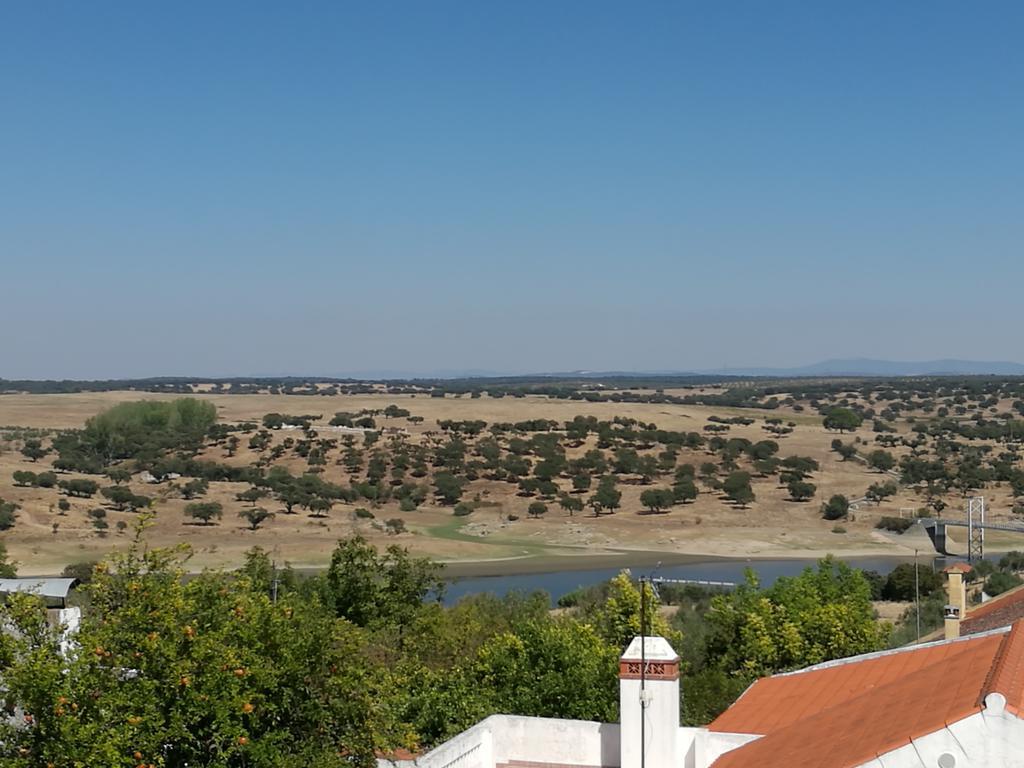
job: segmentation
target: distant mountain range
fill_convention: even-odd
[[[523,378],[546,377],[557,379],[588,379],[672,376],[708,376],[712,377],[735,376],[781,377],[876,376],[993,375],[1010,376],[1024,376],[1024,364],[1001,361],[973,361],[954,359],[923,361],[892,361],[863,358],[832,359],[803,366],[789,367],[732,367],[720,369],[686,370],[672,369],[637,371],[609,370],[586,370],[537,372],[527,374],[474,369],[419,372],[388,370],[360,371],[341,374],[341,378],[380,380],[385,379],[408,379]]]
[[[701,372],[719,374],[780,377],[803,376],[915,376],[938,375],[1024,375],[1024,364],[1000,361],[974,361],[947,359],[915,362],[903,361],[891,361],[861,358],[848,359],[832,359],[809,365],[789,368],[761,368],[755,367]]]

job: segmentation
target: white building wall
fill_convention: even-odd
[[[60,643],[60,647],[62,655],[67,656],[73,648],[74,642],[73,638],[77,633],[80,627],[82,614],[80,607],[75,606],[56,610],[56,621],[63,629]]]
[[[494,768],[493,739],[489,721],[494,718],[488,718],[444,743],[417,759],[413,764],[427,768]],[[405,762],[395,764],[385,760],[378,760],[378,765],[382,767],[394,765],[406,766],[413,763]]]
[[[620,725],[595,722],[501,715],[493,715],[414,761],[403,763],[393,763],[383,760],[378,761],[382,768],[489,768],[539,763],[588,768],[620,768]],[[708,768],[722,754],[758,738],[754,735],[710,732],[704,728],[677,727],[678,759],[670,764],[675,768]],[[661,765],[648,756],[647,768]]]
[[[549,763],[567,765],[619,768],[620,730],[618,724],[605,724],[588,721],[569,720],[499,715],[488,718],[494,738],[495,765],[522,763]]]
[[[754,734],[711,732],[704,728],[682,728],[680,738],[687,746],[686,759],[683,764],[687,768],[708,768],[723,754],[762,737]]]
[[[421,768],[492,768],[496,766],[543,763],[602,768],[619,768],[619,725],[584,721],[502,715],[493,715],[410,763],[395,764],[385,760],[377,761],[381,767],[415,765]]]
[[[940,730],[915,740],[910,744],[891,751],[863,764],[859,768],[1024,768],[1024,721],[1004,711],[991,696],[986,700],[991,703],[986,710],[951,724]]]

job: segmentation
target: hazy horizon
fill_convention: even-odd
[[[1022,284],[1024,65],[1019,53],[1024,7],[1003,1],[986,4],[646,3],[360,5],[316,2],[298,7],[229,2],[142,6],[125,2],[55,3],[0,7],[0,81],[6,100],[0,131],[0,244],[5,287],[0,378],[102,378],[466,370],[525,373],[585,370],[688,371],[801,366],[832,358],[1024,360],[1016,339],[1018,285]]]

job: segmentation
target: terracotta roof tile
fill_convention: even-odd
[[[968,607],[967,615],[961,622],[961,635],[975,634],[999,627],[1007,626],[1024,617],[1024,585],[996,597],[976,607]]]
[[[972,567],[964,562],[957,562],[943,569],[943,573],[950,573],[955,572],[964,573],[968,573],[972,571]]]
[[[986,694],[996,691],[1007,697],[1007,709],[1018,713],[1024,706],[1024,623],[1007,632],[958,640],[820,666],[758,681],[726,712],[709,727],[715,731],[765,734],[762,738],[722,755],[714,764],[714,768],[792,768],[842,768],[858,765],[981,710]]]
[[[986,683],[985,695],[995,692],[1002,694],[1006,699],[1006,709],[1020,716],[1024,715],[1024,623],[1018,622],[1013,627],[1003,644]]]
[[[858,661],[819,666],[798,672],[765,678],[753,684],[739,700],[708,727],[713,731],[766,734],[820,711],[858,697],[870,690],[902,678],[920,669],[948,661],[955,656],[974,651],[974,643],[942,643],[865,658]],[[990,644],[998,642],[992,637]],[[995,652],[993,644],[990,656]]]

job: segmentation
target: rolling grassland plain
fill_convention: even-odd
[[[189,545],[192,568],[235,566],[250,547],[259,546],[298,568],[324,566],[338,539],[358,533],[380,547],[395,544],[448,563],[453,574],[502,574],[608,565],[677,562],[709,557],[754,558],[891,555],[908,557],[916,549],[930,553],[930,542],[918,526],[903,535],[876,529],[878,519],[924,508],[927,500],[920,486],[900,485],[897,493],[879,503],[860,503],[844,521],[823,520],[820,505],[836,494],[859,500],[871,484],[897,479],[867,466],[862,457],[877,447],[870,420],[845,435],[825,428],[818,411],[795,403],[770,410],[667,403],[591,402],[534,395],[502,398],[385,393],[350,395],[224,394],[199,385],[193,395],[214,404],[220,424],[257,424],[241,433],[233,456],[221,441],[208,441],[195,458],[240,467],[252,465],[280,444],[272,464],[299,476],[311,467],[293,448],[305,434],[299,429],[272,429],[261,449],[248,445],[267,413],[314,415],[315,440],[335,440],[324,448],[321,479],[344,486],[366,481],[369,460],[377,450],[390,462],[395,445],[438,447],[451,438],[438,422],[478,420],[489,425],[547,419],[562,425],[578,416],[632,420],[664,430],[696,432],[710,439],[709,427],[725,439],[774,440],[779,446],[777,457],[808,456],[820,466],[807,479],[817,487],[811,501],[794,501],[777,476],[751,473],[755,501],[742,508],[697,478],[698,498],[653,514],[640,501],[643,491],[672,485],[672,468],[648,479],[625,474],[617,477],[622,502],[615,512],[596,515],[588,508],[569,514],[552,496],[539,519],[527,514],[537,495],[525,495],[518,485],[477,471],[461,493],[473,512],[458,516],[431,493],[412,511],[400,510],[399,501],[340,500],[322,517],[298,506],[290,515],[272,495],[257,502],[275,515],[253,531],[238,514],[251,505],[235,498],[250,486],[241,482],[212,482],[201,500],[221,503],[224,517],[210,525],[196,525],[186,515],[179,480],[148,484],[136,473],[127,486],[153,499],[146,539],[150,546]],[[21,574],[56,574],[67,564],[94,560],[128,543],[139,512],[119,511],[101,498],[67,498],[58,489],[15,485],[13,472],[52,470],[54,452],[33,462],[21,453],[25,435],[12,428],[42,429],[44,447],[61,430],[82,428],[88,419],[121,402],[181,397],[137,391],[109,391],[66,394],[9,393],[0,396],[0,499],[17,504],[16,522],[0,536]],[[336,412],[373,412],[380,439],[364,448],[362,435],[326,428]],[[984,488],[992,520],[1009,520],[1014,496],[1004,482]],[[718,460],[707,446],[679,449],[675,466]],[[572,462],[597,446],[594,433],[582,441],[564,441],[566,459]],[[831,447],[836,438],[855,443],[861,456],[844,461]],[[1024,548],[1013,534],[991,534],[989,548]],[[950,490],[945,517],[963,516],[963,495]],[[358,469],[342,460],[346,439],[364,454]],[[464,437],[467,462],[475,458],[475,446],[490,433]],[[781,419],[792,431],[783,435],[768,433],[766,419]],[[910,436],[911,426],[903,418],[892,423],[896,437]],[[554,479],[560,492],[572,493],[571,477],[564,473]],[[107,528],[100,530],[89,512],[104,507]],[[412,418],[380,415],[389,404],[409,412]],[[914,449],[895,443],[887,448],[897,460]],[[657,455],[665,446],[640,446],[639,455]],[[964,535],[954,530],[952,549],[962,549]],[[416,482],[429,486],[436,467]],[[752,422],[720,425],[735,416]],[[59,474],[60,479],[90,476],[72,472]],[[680,388],[666,394],[693,394]],[[71,509],[59,508],[65,497]]]

